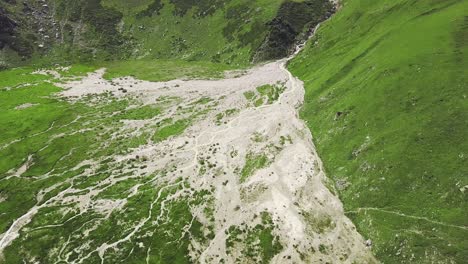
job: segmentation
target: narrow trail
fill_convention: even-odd
[[[425,221],[438,225],[440,225],[448,227],[455,228],[463,230],[468,230],[468,226],[460,226],[432,220],[428,218],[424,217],[409,215],[399,212],[397,212],[380,208],[364,207],[366,208],[358,208],[355,210],[351,211],[347,211],[345,212],[346,214],[351,213],[361,213],[361,211],[376,211],[397,215],[403,217],[411,218],[413,219]]]

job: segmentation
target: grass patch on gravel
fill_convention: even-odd
[[[278,100],[281,93],[285,90],[285,86],[283,85],[277,84],[273,85],[269,84],[268,85],[264,85],[256,88],[257,92],[263,97],[264,97],[268,104],[271,104]]]
[[[222,78],[225,71],[235,69],[234,67],[225,64],[209,62],[176,60],[131,60],[127,61],[115,61],[104,64],[101,66],[108,69],[103,77],[109,80],[115,78],[127,76],[132,76],[140,80],[155,81],[166,81],[176,79],[203,79]]]
[[[172,136],[176,136],[182,134],[185,130],[186,128],[190,126],[191,123],[189,119],[181,119],[161,128],[156,131],[152,138],[155,143],[160,142],[165,140]]]
[[[272,104],[278,100],[280,95],[287,88],[282,84],[278,83],[273,85],[269,84],[257,87],[254,91],[248,91],[244,92],[244,97],[246,98],[250,105],[257,107],[261,106],[265,104]]]
[[[241,245],[242,249],[241,253],[244,258],[247,258],[255,263],[267,263],[283,249],[283,247],[279,241],[279,237],[273,234],[274,228],[274,224],[269,213],[267,212],[262,212],[260,216],[261,218],[261,223],[251,228],[247,228],[243,226],[231,226],[226,232],[228,236],[226,240],[226,253],[230,254],[233,248]]]
[[[264,168],[270,164],[271,162],[268,157],[264,154],[258,154],[248,153],[245,158],[245,164],[241,171],[240,180],[242,182],[246,181],[248,177],[252,176],[257,170]]]

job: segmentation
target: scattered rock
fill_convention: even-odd
[[[15,110],[19,110],[28,108],[32,107],[36,105],[37,105],[39,104],[26,103],[21,105],[20,105],[16,107],[15,106]]]
[[[342,117],[347,114],[346,113],[346,112],[345,112],[340,111],[336,112],[334,120],[336,121],[337,120],[341,117]]]
[[[336,181],[336,188],[340,191],[342,191],[346,189],[351,185],[348,181],[344,179],[341,179]]]

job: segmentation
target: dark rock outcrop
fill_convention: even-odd
[[[306,0],[302,2],[287,1],[282,4],[277,15],[272,21],[267,24],[269,28],[269,33],[263,43],[257,51],[253,58],[253,62],[268,60],[279,59],[287,56],[293,51],[296,44],[305,39],[315,26],[326,19],[331,16],[335,8],[329,0]]]
[[[15,31],[16,26],[17,28],[17,23],[9,17],[5,10],[4,9],[0,7],[0,49],[1,49],[5,46],[10,44],[13,40],[13,36]]]

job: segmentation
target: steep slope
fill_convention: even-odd
[[[468,258],[468,206],[467,202],[468,182],[467,143],[468,119],[467,86],[468,80],[468,2],[461,0],[380,0],[346,0],[337,15],[324,24],[302,53],[289,66],[290,70],[306,83],[305,103],[301,115],[308,123],[328,174],[334,180],[348,216],[353,220],[364,237],[372,239],[374,253],[385,263],[465,263]]]
[[[18,64],[21,60],[29,62],[32,57],[36,61],[54,62],[95,61],[133,58],[138,59],[173,58],[219,62],[238,65],[246,65],[255,59],[257,61],[275,59],[286,56],[305,32],[330,15],[334,6],[327,0],[263,0],[259,1],[239,0],[144,0],[131,2],[122,0],[82,0],[78,1],[52,0],[36,1],[26,0],[0,1],[0,18],[7,26],[0,34],[0,60],[5,64]]]

